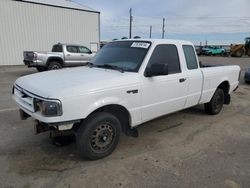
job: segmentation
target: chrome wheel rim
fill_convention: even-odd
[[[53,70],[60,69],[60,66],[56,65],[54,65],[50,68]]]

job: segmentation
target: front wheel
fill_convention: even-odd
[[[224,91],[222,89],[218,88],[217,88],[212,98],[209,103],[206,103],[205,106],[205,110],[208,114],[215,115],[219,113],[222,109],[224,102]]]
[[[76,141],[81,157],[90,159],[91,160],[97,160],[105,157],[111,154],[115,149],[118,143],[120,136],[121,129],[121,125],[119,121],[116,117],[109,113],[103,112],[100,112],[93,114],[81,123],[80,127],[77,132],[76,137]]]
[[[48,68],[50,70],[55,70],[63,68],[62,67],[62,65],[58,62],[50,62]]]

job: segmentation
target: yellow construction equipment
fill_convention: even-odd
[[[248,55],[250,58],[250,37],[246,37],[248,38],[245,38],[245,44],[234,44],[236,45],[231,44],[230,51],[230,55],[233,57],[242,57],[244,55]]]

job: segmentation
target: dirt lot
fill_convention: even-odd
[[[202,106],[199,106],[163,117],[140,126],[139,130],[140,134],[139,138],[122,137],[118,147],[112,155],[102,160],[96,161],[87,161],[79,159],[74,142],[64,147],[57,147],[51,144],[47,134],[33,135],[33,124],[31,119],[24,121],[20,121],[17,109],[11,97],[11,88],[15,79],[23,75],[34,73],[36,71],[22,67],[0,67],[0,117],[1,121],[0,126],[0,187],[19,187],[23,188],[36,187],[48,188],[100,187],[177,187],[214,187],[227,188],[250,187],[250,85],[246,85],[241,81],[240,87],[232,96],[232,102],[229,106],[225,106],[222,112],[216,116],[209,116],[204,113]],[[203,63],[222,64],[238,64],[244,69],[250,66],[250,58],[199,57]]]

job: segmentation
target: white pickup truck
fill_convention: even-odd
[[[121,131],[130,136],[138,136],[136,126],[158,117],[200,104],[205,104],[205,111],[213,115],[220,112],[224,104],[230,104],[230,95],[239,85],[240,66],[200,66],[193,44],[187,41],[167,40],[139,40],[130,40],[116,41],[108,44],[103,47],[88,66],[49,72],[38,73],[22,77],[16,80],[13,89],[13,97],[20,108],[22,120],[32,116],[36,121],[36,129],[37,133],[49,130],[62,132],[73,131],[76,136],[76,141],[81,156],[94,160],[107,156],[117,147]]]

